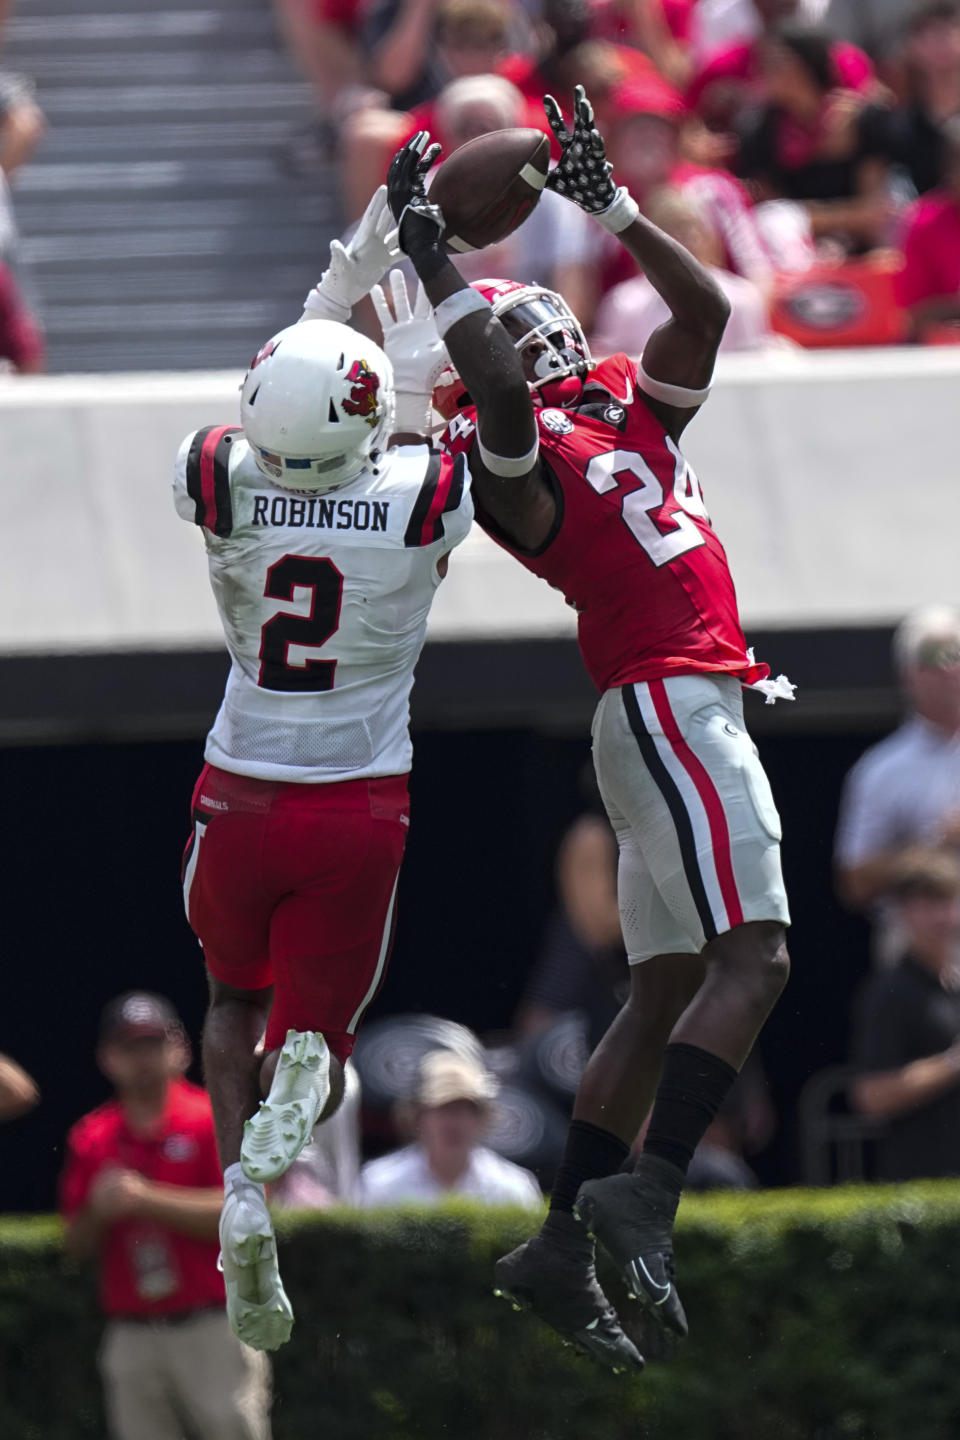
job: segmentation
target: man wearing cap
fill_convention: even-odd
[[[69,1133],[60,1190],[68,1253],[75,1258],[98,1257],[101,1305],[108,1320],[99,1357],[112,1440],[182,1440],[186,1425],[197,1440],[269,1440],[269,1361],[243,1345],[231,1334],[224,1310],[224,1284],[217,1269],[218,1223],[223,1194],[210,1102],[204,1091],[183,1079],[190,1059],[190,1046],[175,1010],[166,998],[146,992],[130,992],[111,1000],[102,1014],[97,1053],[98,1066],[114,1087],[114,1097],[78,1121]]]
[[[854,909],[872,907],[886,895],[905,851],[916,844],[960,850],[960,610],[944,605],[927,605],[908,614],[894,635],[893,660],[910,711],[898,730],[865,752],[845,780],[835,844],[837,887],[841,898]],[[899,942],[890,910],[878,910],[878,959],[892,961],[899,957]]]
[[[533,1174],[481,1144],[497,1088],[495,1079],[474,1061],[451,1051],[438,1050],[427,1053],[422,1062],[414,1101],[416,1113],[416,1142],[364,1165],[359,1180],[358,1203],[366,1207],[404,1203],[434,1202],[453,1196],[470,1198],[489,1204],[515,1204],[539,1208],[543,1198]]]

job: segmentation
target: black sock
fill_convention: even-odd
[[[550,1197],[550,1211],[571,1212],[580,1186],[586,1180],[605,1177],[618,1172],[630,1148],[615,1135],[588,1122],[573,1119],[569,1127],[563,1158],[556,1174]]]
[[[721,1058],[698,1047],[681,1043],[671,1043],[666,1047],[660,1081],[642,1153],[657,1156],[673,1164],[685,1174],[696,1148],[721,1106],[737,1076],[737,1071]]]

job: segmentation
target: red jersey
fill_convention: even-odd
[[[954,196],[944,190],[932,190],[923,195],[910,210],[903,244],[905,268],[894,277],[894,290],[898,304],[908,308],[934,297],[956,297],[960,291],[960,206]]]
[[[534,573],[562,592],[578,614],[578,640],[588,672],[599,690],[679,674],[721,671],[751,683],[770,674],[748,656],[725,552],[710,524],[697,477],[638,391],[636,363],[622,353],[603,360],[590,373],[577,408],[537,410],[541,464],[557,499],[557,517],[553,532],[535,552],[524,552],[506,540],[475,499],[477,519],[492,538]],[[475,433],[475,411],[467,410],[452,422],[444,439],[451,448],[468,449]]]
[[[693,79],[686,95],[687,103],[691,110],[697,110],[705,92],[714,84],[725,86],[737,85],[746,87],[751,93],[751,98],[762,98],[764,81],[763,66],[763,39],[759,36],[751,40],[723,47],[713,53]],[[831,42],[829,49],[834,85],[861,93],[867,91],[876,79],[873,64],[864,51],[845,41],[836,40]]]
[[[112,1100],[80,1119],[68,1134],[66,1163],[61,1178],[61,1211],[68,1219],[83,1208],[95,1177],[107,1167],[133,1169],[151,1181],[192,1188],[217,1187],[223,1182],[216,1149],[211,1104],[205,1091],[183,1080],[170,1083],[165,1112],[155,1132],[147,1137],[132,1132],[119,1100]],[[132,1218],[118,1220],[106,1229],[100,1253],[100,1292],[103,1311],[110,1316],[162,1316],[225,1303],[223,1281],[217,1270],[219,1241],[194,1239],[149,1221]]]

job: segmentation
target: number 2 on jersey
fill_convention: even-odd
[[[268,568],[264,598],[292,602],[295,588],[310,590],[310,613],[304,616],[281,611],[262,626],[258,686],[274,691],[321,692],[333,689],[337,660],[306,659],[300,666],[289,663],[290,645],[321,647],[339,628],[344,577],[330,559],[288,554]]]
[[[655,521],[652,512],[661,508],[667,497],[663,484],[638,452],[617,450],[601,453],[590,460],[585,472],[585,479],[600,495],[621,486],[621,475],[633,483],[621,501],[621,516],[632,534],[657,568],[704,544],[706,538],[689,517],[708,519],[699,483],[693,471],[672,441],[667,437],[667,445],[674,457],[673,495],[680,509]]]

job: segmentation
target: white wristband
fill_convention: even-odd
[[[322,319],[331,320],[348,324],[352,308],[341,301],[335,299],[325,292],[322,278],[319,285],[311,289],[306,298],[301,320]]]
[[[594,218],[607,232],[615,235],[621,232],[636,220],[639,213],[639,206],[624,186],[619,186],[613,200],[605,210],[598,212],[591,212]]]
[[[539,432],[531,448],[525,455],[517,457],[506,457],[500,456],[486,448],[478,431],[476,441],[479,456],[485,468],[492,473],[503,478],[513,478],[525,475],[532,469],[537,459],[539,448]]]
[[[709,396],[711,385],[698,389],[689,388],[662,381],[650,376],[645,370],[641,361],[638,367],[637,376],[639,388],[651,397],[663,403],[681,408],[696,408],[703,404]]]
[[[427,436],[432,430],[432,410],[431,397],[421,393],[397,392],[395,398],[394,433]]]
[[[452,326],[470,314],[485,310],[492,312],[492,308],[486,299],[469,286],[453,293],[436,306],[434,312],[438,333],[443,340]]]

